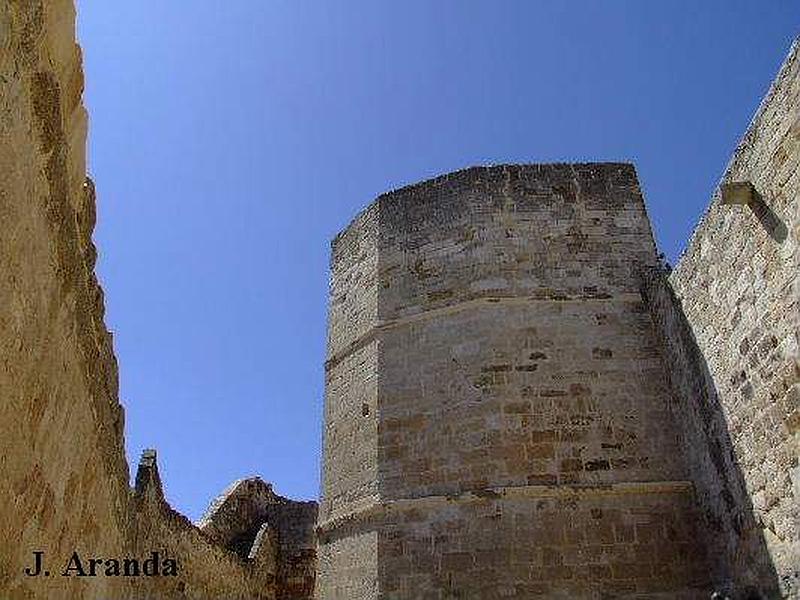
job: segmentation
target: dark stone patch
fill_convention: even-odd
[[[610,465],[607,459],[598,459],[596,460],[587,461],[585,467],[586,471],[610,470]]]
[[[484,373],[505,372],[512,371],[512,365],[504,364],[502,365],[491,365],[483,368],[480,370]]]
[[[565,390],[553,389],[542,389],[539,394],[542,397],[563,397],[567,395],[567,393]]]

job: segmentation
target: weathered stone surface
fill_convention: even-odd
[[[220,598],[264,600],[274,600],[278,598],[276,587],[275,571],[269,567],[278,561],[278,556],[266,557],[262,554],[259,561],[249,560],[249,554],[240,552],[241,539],[235,535],[249,513],[242,511],[244,516],[237,517],[228,512],[225,522],[231,524],[232,535],[218,531],[220,536],[209,535],[173,509],[165,501],[154,451],[145,451],[137,472],[134,499],[135,514],[131,516],[135,524],[132,543],[134,554],[146,555],[153,549],[158,549],[162,557],[167,556],[177,559],[180,568],[178,577],[157,577],[135,580],[131,598],[189,598],[204,599]],[[271,488],[259,480],[257,485],[247,486],[257,500],[262,500],[264,488],[271,494]]]
[[[334,241],[332,295],[327,378],[323,499],[320,509],[319,598],[528,597],[537,593],[576,598],[625,593],[665,597],[699,597],[709,591],[703,549],[696,542],[692,492],[669,405],[672,399],[653,324],[640,294],[643,274],[658,261],[633,167],[623,164],[506,166],[468,169],[382,196]]]
[[[81,103],[82,79],[80,52],[74,40],[74,8],[69,0],[0,2],[0,266],[0,556],[0,598],[117,598],[126,595],[128,582],[102,578],[25,578],[23,571],[35,549],[60,558],[60,569],[73,551],[103,556],[118,555],[130,538],[128,470],[123,451],[123,413],[118,401],[116,364],[111,347],[111,337],[104,327],[102,293],[93,274],[95,251],[90,237],[94,223],[94,193],[85,171],[86,113]]]
[[[657,262],[632,169],[623,165],[562,165],[468,169],[382,196],[334,240],[326,395],[325,452],[318,588],[319,598],[430,597],[704,597],[711,588],[733,598],[800,597],[800,299],[798,239],[800,235],[800,52],[796,42],[728,168],[717,195],[672,276]],[[648,568],[654,550],[629,529],[629,511],[659,525],[645,536],[663,550]],[[613,509],[614,527],[592,530],[583,520]],[[584,545],[603,547],[602,560],[582,552],[570,566],[563,558]],[[653,534],[678,528],[690,545],[678,548],[672,539]],[[616,543],[628,548],[625,568],[614,568]],[[614,500],[601,507],[599,490],[615,490]],[[515,535],[526,526],[543,528],[537,536]],[[533,498],[564,498],[554,508]],[[616,493],[640,485],[642,495]]]
[[[707,598],[713,588],[738,599],[800,597],[800,340],[798,237],[800,233],[800,52],[796,43],[725,173],[721,189],[672,275],[660,268],[633,167],[623,164],[499,166],[468,169],[381,196],[334,240],[326,386],[323,505],[290,501],[257,477],[234,482],[196,527],[166,503],[154,450],[143,455],[132,490],[123,449],[123,420],[111,336],[104,326],[103,295],[94,274],[95,190],[85,173],[86,113],[81,103],[83,77],[74,34],[74,9],[70,0],[9,0],[0,4],[0,496],[0,597],[15,599],[300,599],[317,598]],[[178,577],[25,577],[22,572],[36,549],[63,565],[74,550],[86,557],[176,558]]]
[[[123,446],[123,412],[119,403],[117,369],[110,336],[104,325],[103,295],[94,274],[96,251],[91,238],[95,220],[94,184],[85,177],[86,113],[81,103],[83,81],[80,54],[74,38],[74,7],[69,0],[0,1],[0,500],[0,598],[21,599],[242,599],[305,598],[313,587],[315,503],[295,503],[273,495],[276,503],[262,519],[273,526],[274,543],[262,544],[254,556],[236,554],[236,545],[209,537],[165,503],[154,453],[145,454],[137,474],[136,489],[131,490]],[[177,577],[59,576],[74,551],[87,563],[90,558],[148,558],[153,551],[179,561]],[[32,564],[32,552],[43,551],[52,576],[26,577],[22,569]]]
[[[316,564],[316,538],[317,502],[300,502],[289,500],[274,493],[271,486],[256,478],[236,481],[214,502],[198,526],[204,535],[215,543],[235,552],[238,556],[252,560],[257,559],[270,569],[268,583],[274,583],[277,600],[310,598],[313,593]]]

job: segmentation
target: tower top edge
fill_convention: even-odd
[[[428,191],[454,184],[462,184],[480,181],[485,178],[504,176],[509,177],[523,175],[544,181],[550,177],[565,172],[584,171],[592,171],[602,175],[626,171],[638,181],[635,164],[630,161],[598,161],[596,162],[560,162],[538,163],[505,163],[481,165],[473,165],[438,175],[419,181],[391,189],[378,195],[353,218],[348,225],[339,231],[331,241],[331,247],[335,246],[338,240],[349,230],[367,213],[381,202],[400,197],[413,195],[419,192]]]

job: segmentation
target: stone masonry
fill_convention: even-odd
[[[320,565],[318,591],[321,598],[526,598],[536,595],[569,598],[646,594],[654,598],[696,598],[709,591],[705,552],[698,538],[692,488],[670,407],[672,397],[653,322],[640,292],[644,274],[657,265],[656,251],[633,166],[625,164],[474,167],[382,196],[334,241],[322,504],[320,508]]]
[[[602,599],[707,599],[714,591],[734,600],[800,598],[800,282],[800,206],[800,50],[796,42],[725,172],[711,205],[673,272],[659,260],[633,165],[611,163],[474,167],[385,194],[364,210],[333,242],[321,503],[287,500],[257,476],[235,481],[194,525],[165,501],[155,450],[144,451],[133,487],[129,481],[112,336],[105,327],[103,293],[94,274],[95,190],[85,166],[86,112],[82,103],[83,76],[71,0],[0,0],[0,598],[16,600],[229,600],[525,598]],[[148,557],[153,551],[180,564],[177,577],[25,577],[33,549],[64,562],[74,550],[86,557]]]
[[[679,427],[689,459],[699,508],[705,514],[707,545],[715,556],[714,577],[725,588],[752,590],[772,596],[800,597],[800,363],[797,358],[800,335],[800,248],[800,47],[796,41],[726,170],[721,185],[676,269],[667,277],[656,278],[653,308],[654,319],[663,325],[664,355],[670,367]],[[750,189],[747,204],[735,204],[732,186]]]

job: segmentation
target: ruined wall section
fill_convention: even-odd
[[[324,460],[322,464],[322,497],[319,510],[319,522],[337,522],[374,505],[378,498],[377,457],[377,371],[379,342],[375,336],[378,326],[378,208],[373,205],[359,215],[351,226],[333,240],[332,250],[327,360],[325,366],[326,389],[323,434]],[[359,544],[347,538],[335,537],[319,548],[319,569],[327,573],[336,564],[337,578],[317,581],[317,596],[362,598],[365,589],[370,589],[376,573],[377,537],[368,533]]]
[[[275,494],[271,486],[257,477],[237,480],[214,501],[198,526],[204,537],[214,543],[234,552],[243,560],[262,588],[273,591],[276,599],[299,600],[313,596],[316,567],[316,541],[317,503],[313,501],[294,501]]]
[[[245,558],[249,555],[257,534],[265,521],[267,512],[269,506],[282,500],[272,489],[271,485],[256,477],[235,481],[212,503],[197,526],[206,537],[218,544],[233,550],[240,556]]]
[[[688,428],[690,445],[704,449],[728,444],[733,454],[732,461],[724,456],[713,465],[699,470],[696,481],[705,507],[721,536],[737,584],[770,586],[753,566],[762,562],[752,557],[762,539],[785,593],[797,593],[800,556],[800,472],[798,468],[800,417],[800,366],[798,362],[800,256],[798,252],[800,177],[800,61],[796,42],[725,172],[723,182],[751,181],[758,195],[749,205],[724,204],[718,191],[673,274],[668,278],[702,356],[692,356],[708,374],[705,381],[677,374],[678,390],[697,414]],[[725,427],[703,423],[703,411],[714,410],[712,395],[718,396]],[[734,481],[741,479],[747,493],[741,494],[734,487],[726,495],[724,481]],[[679,340],[668,349],[675,356],[688,352]],[[755,520],[745,518],[751,504]]]
[[[165,499],[154,450],[144,452],[137,471],[134,499],[135,514],[132,545],[135,556],[147,556],[154,551],[158,552],[160,560],[175,559],[179,567],[177,576],[140,577],[136,579],[131,597],[135,600],[147,598],[194,600],[222,599],[229,600],[277,600],[276,584],[277,558],[272,547],[252,558],[239,553],[237,534],[252,527],[247,521],[248,511],[243,509],[244,517],[237,518],[234,511],[228,511],[219,528],[209,533],[191,523],[185,516],[172,509]],[[236,505],[250,507],[272,491],[262,481],[260,485],[248,486],[254,502],[240,496]]]
[[[312,598],[314,593],[317,564],[317,543],[316,530],[318,511],[318,504],[313,501],[285,501],[270,505],[267,510],[267,525],[275,532],[277,561],[278,565],[276,581],[276,592],[277,600],[299,600]]]
[[[0,593],[5,598],[122,597],[125,585],[112,579],[69,578],[25,579],[22,573],[34,550],[42,550],[62,567],[74,549],[86,554],[115,555],[127,546],[128,470],[123,451],[123,413],[118,401],[117,371],[109,333],[105,330],[102,293],[93,274],[96,253],[90,237],[94,223],[94,191],[85,174],[86,113],[81,103],[83,83],[80,52],[74,36],[75,11],[70,0],[3,2],[0,6],[0,221],[0,454]]]

